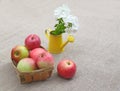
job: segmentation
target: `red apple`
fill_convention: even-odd
[[[38,56],[41,56],[41,54],[46,53],[46,50],[42,48],[36,48],[30,51],[30,57],[34,59],[36,61]]]
[[[37,60],[37,64],[38,68],[42,68],[53,67],[54,65],[54,61],[53,56],[48,52],[44,52],[46,53],[42,53],[42,54],[38,56]]]
[[[59,62],[57,66],[57,69],[58,75],[64,78],[69,79],[73,77],[75,75],[76,71],[76,64],[71,60],[63,60]]]
[[[17,69],[21,72],[30,72],[36,69],[35,61],[31,58],[24,58],[20,60],[17,65]]]
[[[27,48],[24,46],[19,45],[15,46],[13,49],[12,47],[11,54],[11,59],[17,63],[18,63],[18,61],[29,56],[29,52]]]
[[[35,48],[39,48],[41,44],[41,41],[38,35],[34,34],[32,34],[28,35],[25,39],[25,46],[30,50],[34,49]]]

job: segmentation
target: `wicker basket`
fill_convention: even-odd
[[[17,68],[16,66],[18,65],[12,60],[13,68],[14,68],[21,83],[30,83],[34,81],[46,80],[46,79],[50,77],[54,68],[55,67],[49,67],[42,69],[38,69],[31,72],[20,72]],[[40,48],[42,48],[47,51],[44,47],[40,46]]]
[[[50,67],[42,69],[38,69],[31,72],[20,72],[16,67],[16,65],[13,60],[13,66],[21,83],[29,83],[34,81],[38,81],[42,80],[40,81],[45,80],[51,76],[52,72],[54,67]]]

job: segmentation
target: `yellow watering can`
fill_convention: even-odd
[[[45,34],[49,41],[48,46],[48,50],[49,52],[57,54],[63,52],[61,51],[65,51],[64,50],[65,45],[69,43],[70,41],[71,43],[74,42],[74,37],[72,35],[68,35],[68,37],[66,41],[64,43],[62,39],[62,34],[58,35],[54,35],[50,34],[50,31],[52,31],[50,28],[46,30],[45,29]]]

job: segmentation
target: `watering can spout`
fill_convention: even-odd
[[[63,49],[70,41],[70,43],[74,42],[74,37],[72,35],[68,35],[67,41],[66,41],[61,45],[61,49]]]

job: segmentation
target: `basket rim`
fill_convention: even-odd
[[[31,73],[29,74],[40,72],[51,70],[53,70],[55,68],[52,66],[46,68],[38,69],[28,72],[23,72],[19,71],[13,62],[12,63],[12,64],[16,71],[21,74],[26,74]]]

